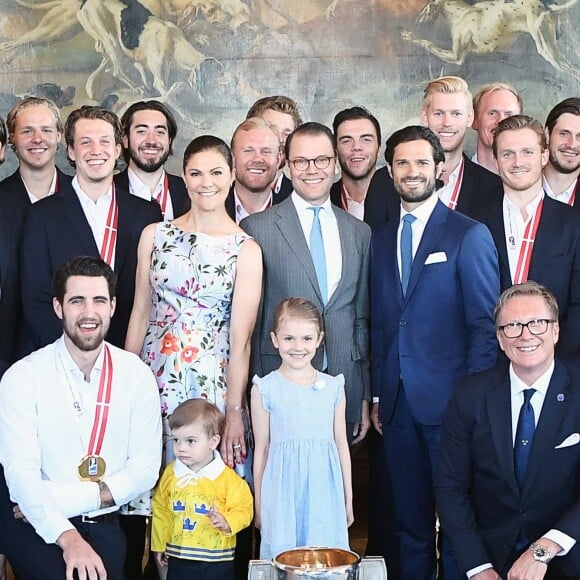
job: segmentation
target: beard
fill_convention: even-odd
[[[395,187],[400,198],[407,203],[419,203],[425,201],[430,198],[439,186],[440,180],[436,179],[432,179],[426,180],[425,189],[421,192],[415,193],[407,193],[400,184],[395,182]]]
[[[169,151],[165,151],[162,156],[158,159],[149,159],[145,161],[139,158],[138,153],[129,148],[129,155],[132,162],[141,170],[148,173],[154,173],[163,166],[167,160],[169,156]]]
[[[560,173],[565,174],[569,174],[573,173],[579,169],[580,165],[580,161],[577,162],[576,166],[563,166],[560,162],[556,154],[554,154],[550,150],[549,158],[551,165]]]
[[[71,342],[80,350],[84,352],[89,352],[97,350],[103,342],[108,331],[109,325],[100,320],[88,320],[82,319],[74,322],[70,322],[65,318],[63,316],[63,328],[64,332]],[[82,336],[78,330],[78,325],[89,322],[100,325],[100,331],[89,336]]]

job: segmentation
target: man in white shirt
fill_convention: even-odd
[[[512,285],[532,280],[544,285],[556,296],[560,309],[560,333],[562,338],[558,347],[558,354],[576,356],[580,355],[580,334],[578,330],[580,323],[580,221],[572,208],[545,195],[542,185],[542,171],[548,161],[549,153],[544,130],[539,122],[525,115],[514,115],[503,120],[495,130],[493,148],[504,190],[503,200],[491,205],[481,219],[490,229],[498,252],[501,288],[505,290]]]
[[[580,417],[580,399],[577,395],[580,376],[575,366],[568,366],[555,357],[555,346],[559,339],[558,306],[554,295],[546,288],[532,281],[506,289],[495,308],[497,339],[508,360],[502,359],[494,369],[467,378],[460,383],[449,404],[439,448],[439,460],[435,478],[435,489],[442,529],[450,538],[459,570],[473,580],[528,579],[574,580],[580,577]]]
[[[482,86],[475,95],[473,100],[474,118],[472,127],[477,133],[476,152],[471,160],[497,175],[498,171],[496,160],[493,154],[492,147],[495,129],[500,121],[510,116],[523,113],[523,100],[516,90],[509,84],[497,82]]]
[[[55,342],[29,355],[11,367],[0,382],[0,460],[3,466],[16,520],[11,522],[3,506],[0,521],[9,559],[18,575],[29,580],[72,578],[75,570],[80,578],[124,578],[124,538],[116,513],[119,506],[152,487],[157,479],[161,456],[160,406],[156,383],[147,366],[135,356],[104,342],[115,307],[115,276],[109,266],[97,257],[76,257],[55,274],[53,307],[65,333]]]
[[[548,140],[549,158],[543,173],[543,186],[546,194],[555,199],[578,209],[580,208],[580,191],[578,191],[578,185],[580,181],[580,98],[571,97],[557,104],[550,112],[547,117],[545,127],[546,135]]]
[[[164,220],[171,220],[184,214],[190,208],[190,202],[185,185],[181,176],[172,175],[165,171],[164,166],[172,151],[173,143],[176,137],[178,129],[174,115],[166,105],[156,100],[134,102],[125,112],[121,118],[123,155],[128,167],[115,176],[115,182],[123,190],[148,201],[155,200],[160,206]]]
[[[273,186],[281,159],[280,139],[272,124],[263,118],[253,117],[247,119],[236,128],[231,141],[231,148],[233,156],[235,175],[235,180],[226,199],[226,209],[231,217],[238,223],[249,215],[269,208],[285,199],[289,192],[276,192]]]

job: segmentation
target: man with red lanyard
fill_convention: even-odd
[[[546,194],[555,199],[580,210],[580,193],[578,185],[580,180],[580,98],[572,97],[566,99],[555,106],[547,116],[545,128],[549,149],[549,159],[543,174],[543,184]]]
[[[378,120],[368,111],[364,107],[356,106],[341,111],[335,115],[333,122],[333,130],[337,144],[337,155],[339,164],[341,168],[341,178],[333,184],[330,194],[331,202],[359,219],[363,221],[365,202],[368,188],[376,169],[377,159],[381,142],[381,130]]]
[[[21,283],[25,326],[21,330],[21,354],[26,354],[55,340],[60,335],[60,324],[52,308],[52,276],[63,264],[74,256],[85,255],[100,257],[112,267],[118,277],[117,298],[117,313],[111,324],[108,340],[119,347],[123,347],[129,318],[133,303],[138,241],[144,226],[162,219],[159,205],[131,195],[113,184],[113,176],[121,148],[121,126],[115,114],[101,107],[84,106],[71,112],[64,127],[69,159],[77,171],[72,183],[60,188],[58,193],[31,207],[24,227],[21,258]]]
[[[161,457],[161,431],[157,385],[149,369],[139,358],[104,341],[115,307],[115,276],[110,267],[99,258],[80,256],[67,263],[55,274],[53,308],[64,332],[55,342],[31,354],[11,367],[0,382],[0,458],[13,504],[7,504],[7,489],[0,484],[1,505],[0,524],[8,558],[17,574],[27,580],[72,579],[75,572],[79,578],[123,579],[125,541],[117,516],[118,507],[153,486],[158,476]]]
[[[445,160],[441,177],[444,185],[437,193],[441,201],[448,207],[475,219],[479,219],[485,208],[494,201],[500,200],[502,195],[501,182],[497,176],[468,159],[464,152],[464,147],[467,128],[471,127],[474,117],[471,93],[464,79],[454,76],[444,76],[429,82],[425,88],[421,116],[422,124],[430,128],[438,137],[445,154]],[[365,221],[374,228],[374,222],[379,220],[383,223],[392,218],[399,219],[399,198],[394,189],[386,168],[377,171],[370,184],[365,207]]]
[[[115,176],[115,182],[118,187],[147,201],[154,200],[160,205],[164,220],[171,220],[184,214],[190,208],[190,201],[182,177],[166,173],[164,165],[171,154],[173,143],[177,134],[177,123],[173,114],[165,104],[155,100],[134,102],[121,117],[123,154],[128,167]]]
[[[578,330],[580,323],[580,222],[575,211],[566,204],[556,202],[546,194],[542,186],[542,171],[548,161],[549,153],[544,130],[539,122],[525,115],[515,115],[500,122],[495,131],[493,150],[503,184],[504,194],[502,202],[491,205],[482,220],[490,229],[498,252],[502,290],[528,280],[533,280],[547,287],[556,297],[560,306],[560,333],[563,339],[559,344],[559,355],[579,356],[580,350],[580,334]]]

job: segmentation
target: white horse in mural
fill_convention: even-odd
[[[557,70],[572,75],[576,80],[580,78],[577,68],[571,64],[559,50],[556,35],[556,14],[569,9],[580,0],[567,0],[563,2],[556,0],[484,0],[471,4],[461,0],[429,0],[418,15],[417,23],[434,22],[439,16],[446,20],[450,28],[451,48],[444,48],[429,40],[417,37],[412,31],[403,31],[403,38],[424,48],[439,58],[450,63],[461,65],[469,53],[484,55],[509,47],[521,34],[529,34],[533,40],[539,54]]]

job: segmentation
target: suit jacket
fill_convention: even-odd
[[[496,251],[490,233],[484,225],[448,208],[438,201],[427,223],[413,262],[406,295],[402,293],[397,257],[397,232],[399,220],[392,220],[381,229],[374,231],[371,248],[371,330],[373,395],[380,397],[380,413],[383,423],[391,419],[402,377],[411,410],[417,421],[427,425],[441,425],[447,404],[457,381],[465,375],[489,368],[495,364],[497,353],[493,312],[499,293],[499,277]]]
[[[291,181],[284,175],[282,179],[281,186],[278,192],[274,192],[272,198],[272,205],[277,205],[283,201],[292,193],[293,189]],[[235,181],[231,187],[225,202],[226,210],[228,214],[234,221],[236,220],[235,201],[234,195]]]
[[[3,373],[16,359],[16,346],[19,328],[21,324],[22,312],[20,293],[20,253],[23,223],[28,210],[32,205],[25,186],[18,170],[0,182],[0,326],[2,330],[0,334],[0,378]],[[57,189],[63,187],[71,182],[71,177],[63,173],[57,167]]]
[[[556,360],[555,367],[538,421],[523,488],[519,491],[514,472],[510,382],[507,362],[502,362],[489,371],[466,378],[456,390],[449,405],[440,442],[438,466],[435,475],[435,490],[443,531],[449,536],[460,573],[490,561],[499,574],[511,567],[513,559],[510,555],[521,531],[531,543],[553,528],[580,540],[580,444],[557,448],[568,436],[580,432],[580,370]],[[567,556],[554,558],[548,569],[560,567],[561,573],[553,577],[577,577],[580,573],[580,544],[576,543]]]
[[[342,179],[340,179],[333,184],[330,191],[330,198],[332,203],[345,211],[348,211],[342,207],[341,188],[342,183]]]
[[[368,360],[368,270],[370,231],[367,225],[338,208],[333,207],[337,222],[341,244],[342,262],[342,272],[339,284],[327,303],[323,304],[312,259],[292,198],[288,198],[278,205],[266,211],[253,214],[242,221],[242,228],[255,239],[262,248],[264,264],[264,280],[260,316],[255,329],[252,353],[252,372],[263,376],[280,366],[281,360],[270,339],[270,333],[274,325],[274,311],[279,302],[288,297],[303,297],[313,302],[322,314],[325,333],[325,344],[329,374],[336,375],[340,373],[344,374],[347,403],[347,422],[360,422],[361,404],[363,399],[368,400],[370,394]],[[319,348],[313,362],[315,368],[322,369],[323,349]]]
[[[545,195],[542,213],[533,249],[528,278],[546,286],[555,294],[559,306],[561,327],[558,350],[560,354],[578,356],[580,352],[580,268],[580,222],[576,211],[565,204],[552,199]],[[491,206],[482,217],[482,222],[488,226],[498,251],[501,287],[502,291],[512,285],[508,257],[508,252],[505,239],[502,200]]]
[[[22,296],[25,320],[19,341],[19,351],[22,356],[55,340],[62,334],[62,324],[53,311],[52,302],[52,282],[55,272],[67,261],[75,256],[84,255],[99,257],[99,251],[77,195],[71,185],[61,189],[58,193],[35,204],[29,210],[24,228],[21,257],[21,276]],[[116,188],[119,217],[114,269],[117,276],[116,311],[113,317],[107,339],[118,347],[123,347],[134,298],[137,257],[137,248],[141,233],[145,226],[162,220],[159,204],[140,199],[119,188]]]
[[[474,163],[463,154],[464,170],[456,211],[479,221],[481,216],[486,210],[489,205],[501,199],[503,195],[502,183],[499,177],[486,169]],[[400,211],[400,199],[394,187],[393,182],[386,167],[376,171],[371,181],[365,200],[365,213],[364,220],[374,229],[390,219],[398,220]]]
[[[191,205],[189,196],[183,180],[181,177],[166,173],[168,177],[169,188],[169,192],[173,208],[174,218],[179,217],[188,211]],[[127,167],[125,170],[115,175],[114,179],[116,186],[124,191],[130,192],[128,173]]]

